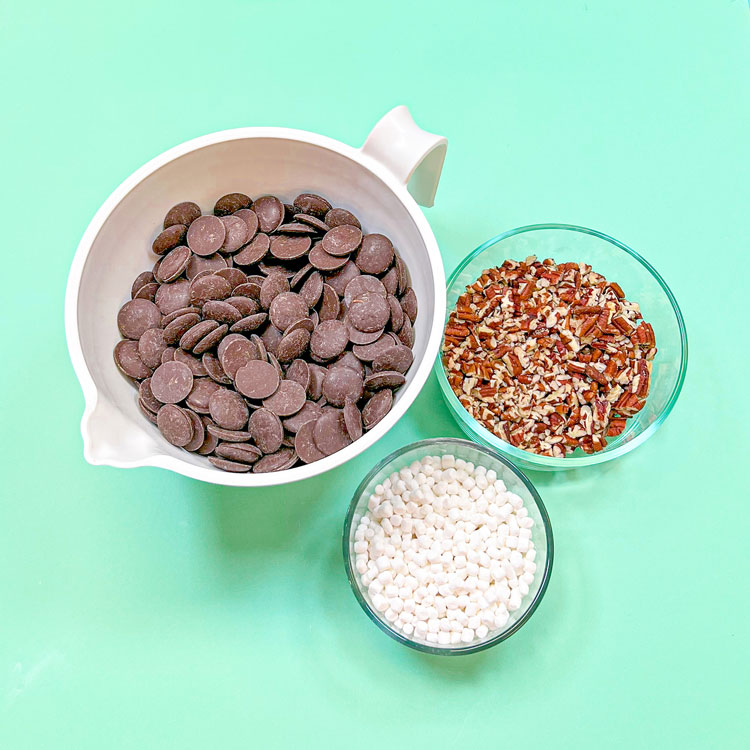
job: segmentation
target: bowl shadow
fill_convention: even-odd
[[[213,521],[219,547],[230,553],[257,552],[279,550],[293,543],[295,539],[306,527],[325,499],[332,478],[339,470],[334,470],[323,475],[290,485],[260,488],[231,487],[212,485],[208,487],[209,501],[208,508]],[[206,497],[205,485],[201,485],[201,496]]]

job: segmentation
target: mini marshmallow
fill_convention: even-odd
[[[495,471],[448,454],[423,458],[395,472],[376,486],[353,536],[353,565],[372,605],[392,627],[407,636],[439,646],[453,646],[481,641],[507,626],[510,612],[519,610],[533,583],[537,567],[532,528],[535,524],[519,495],[509,492]]]

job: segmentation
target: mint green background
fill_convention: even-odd
[[[213,13],[208,2],[3,3],[0,29],[2,192],[2,487],[0,505],[0,747],[6,750],[48,748],[445,747],[746,747],[748,645],[747,550],[748,349],[746,320],[750,151],[750,27],[747,3],[726,1],[536,2],[222,2]],[[278,490],[250,491],[204,485],[166,472],[89,467],[82,458],[79,424],[83,400],[67,356],[62,315],[66,274],[77,243],[94,211],[121,180],[157,153],[193,136],[239,125],[282,125],[314,130],[358,146],[384,111],[407,103],[418,122],[451,142],[436,206],[427,211],[449,270],[482,240],[516,225],[545,221],[578,223],[606,231],[643,253],[664,276],[684,309],[692,359],[683,393],[666,425],[643,448],[604,468],[533,477],[547,504],[556,534],[556,562],[547,596],[531,621],[507,643],[482,654],[451,660],[412,653],[381,634],[361,612],[348,587],[340,557],[340,528],[352,491],[367,468],[393,449],[418,438],[458,434],[432,378],[402,422],[364,455],[323,477]]]

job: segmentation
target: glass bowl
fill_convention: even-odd
[[[454,270],[447,283],[447,316],[454,308],[458,297],[488,268],[499,266],[507,259],[520,260],[535,254],[539,259],[552,258],[557,262],[584,262],[611,281],[617,282],[623,289],[628,299],[638,303],[645,320],[653,325],[658,351],[653,361],[650,390],[645,404],[635,417],[628,419],[625,430],[617,437],[608,438],[608,445],[599,452],[588,454],[579,449],[565,458],[542,456],[516,447],[498,437],[479,424],[461,405],[448,383],[441,357],[436,360],[435,370],[444,399],[461,428],[471,439],[495,449],[508,456],[518,465],[526,469],[551,471],[578,468],[602,463],[626,454],[647,440],[663,423],[672,409],[682,389],[687,367],[688,353],[687,335],[681,312],[672,292],[659,274],[649,263],[630,247],[598,231],[578,226],[562,224],[538,224],[514,229],[492,238],[474,250]]]
[[[506,639],[519,630],[535,611],[545,593],[551,573],[553,558],[553,537],[549,517],[540,496],[528,478],[508,460],[493,450],[459,438],[436,438],[416,442],[402,447],[385,458],[374,467],[363,480],[355,492],[344,523],[343,540],[343,552],[348,580],[357,600],[371,620],[382,630],[398,642],[420,651],[440,655],[466,654],[486,649]],[[498,478],[504,481],[508,490],[519,495],[533,520],[532,538],[537,554],[535,560],[537,567],[534,579],[519,609],[511,613],[505,626],[499,630],[491,630],[485,638],[467,644],[442,646],[421,639],[415,634],[408,636],[391,625],[373,605],[366,587],[361,584],[360,577],[354,566],[354,534],[361,518],[367,511],[368,501],[375,488],[391,474],[426,456],[440,456],[449,454],[495,471]]]

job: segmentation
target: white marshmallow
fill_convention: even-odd
[[[448,454],[424,458],[393,473],[375,488],[367,503],[368,509],[355,530],[353,542],[354,567],[374,609],[401,633],[441,646],[473,643],[506,626],[510,612],[519,609],[534,580],[536,568],[532,529],[534,522],[519,495],[509,492],[494,471]]]

